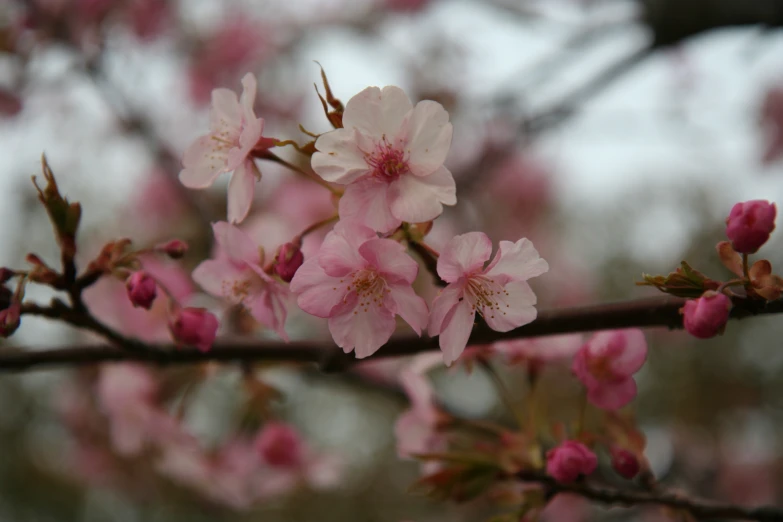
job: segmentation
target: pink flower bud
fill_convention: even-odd
[[[18,328],[20,324],[20,312],[21,312],[19,303],[14,303],[4,310],[0,310],[0,337],[8,337],[14,333]]]
[[[613,468],[618,474],[627,479],[632,479],[640,472],[640,463],[634,454],[624,449],[615,447],[610,450],[612,459],[611,463]]]
[[[591,474],[597,468],[597,457],[593,452],[580,442],[569,440],[547,452],[547,473],[556,479],[558,482],[567,483],[575,481],[579,476]]]
[[[141,271],[136,271],[126,280],[126,287],[128,296],[134,307],[141,307],[148,310],[150,309],[157,295],[156,284],[155,280],[145,272]]]
[[[740,253],[748,254],[756,252],[769,238],[771,233],[775,228],[776,208],[775,204],[764,200],[754,200],[734,205],[727,220],[726,235],[731,240],[734,250]]]
[[[183,257],[187,251],[188,247],[187,243],[178,239],[174,239],[166,243],[160,244],[154,248],[158,251],[164,253],[173,259],[179,259]]]
[[[286,243],[280,247],[276,259],[276,263],[274,267],[275,272],[284,282],[290,282],[299,268],[304,263],[304,257],[299,247],[292,243]]]
[[[711,291],[707,291],[700,298],[687,301],[682,309],[684,328],[692,335],[701,339],[711,338],[720,333],[728,320],[731,307],[731,300],[724,294]]]
[[[204,352],[208,351],[211,347],[216,337],[217,331],[219,324],[217,319],[213,314],[202,308],[187,307],[183,309],[177,309],[169,320],[169,328],[174,339],[181,344],[195,346],[200,350]]]
[[[303,447],[302,442],[298,434],[294,428],[286,424],[279,422],[270,422],[264,426],[263,430],[259,434],[255,443],[257,449],[265,461],[273,467],[295,468],[301,464],[303,455]]]

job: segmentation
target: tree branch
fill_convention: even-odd
[[[585,483],[578,483],[564,484],[541,472],[533,471],[524,471],[517,474],[517,478],[527,482],[534,482],[543,486],[548,496],[552,496],[559,493],[568,493],[575,494],[594,501],[612,505],[626,506],[630,507],[645,504],[664,505],[675,509],[684,510],[699,519],[726,519],[766,521],[783,521],[783,509],[769,506],[759,507],[745,507],[706,500],[692,498],[670,492],[660,491],[628,491],[605,487],[596,486]]]
[[[342,371],[359,361],[351,354],[346,354],[332,343],[319,343],[311,341],[277,342],[219,341],[208,353],[192,349],[179,349],[173,344],[150,345],[121,337],[112,340],[123,348],[99,346],[81,346],[33,351],[6,349],[0,352],[0,372],[22,371],[50,366],[81,366],[110,362],[131,361],[165,365],[208,362],[238,362],[270,361],[314,363],[324,372]],[[499,340],[516,339],[569,333],[638,327],[643,328],[653,327],[682,328],[682,319],[679,311],[686,299],[671,297],[657,297],[630,301],[539,312],[538,320],[510,332],[496,332],[481,323],[474,328],[468,344],[477,345],[488,344]],[[437,338],[400,337],[391,339],[374,357],[407,356],[438,349]],[[783,299],[767,303],[736,299],[730,316],[735,319],[758,315],[783,313]],[[30,313],[55,318],[58,314],[45,307],[37,307]]]

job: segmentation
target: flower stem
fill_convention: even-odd
[[[341,191],[337,189],[317,175],[317,174],[304,170],[296,165],[289,162],[272,153],[267,150],[261,153],[256,154],[255,157],[271,161],[280,164],[301,175],[317,183],[327,189],[333,194],[337,195],[341,195]]]
[[[579,416],[577,428],[577,437],[581,436],[584,431],[586,422],[586,414],[588,406],[587,392],[586,389],[582,395]]]
[[[334,215],[325,219],[312,224],[306,228],[299,234],[295,237],[293,241],[294,243],[301,244],[301,240],[307,235],[321,228],[339,220],[339,214]]]
[[[750,284],[751,278],[750,279],[749,268],[749,257],[747,253],[743,253],[742,256],[743,273],[746,280],[746,284]]]

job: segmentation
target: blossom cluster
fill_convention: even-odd
[[[337,345],[360,358],[370,356],[388,341],[396,329],[396,315],[402,318],[418,336],[426,329],[431,336],[438,336],[446,365],[453,363],[466,348],[477,314],[495,331],[506,332],[536,319],[536,297],[527,281],[546,272],[549,268],[528,239],[501,242],[492,261],[492,243],[484,233],[476,232],[453,236],[440,255],[423,242],[423,235],[410,233],[415,224],[427,230],[445,207],[457,204],[455,180],[445,164],[454,131],[447,112],[439,103],[423,100],[414,106],[400,87],[369,87],[350,99],[344,107],[326,92],[335,111],[327,115],[336,129],[316,136],[308,155],[312,172],[300,171],[338,196],[336,223],[315,253],[305,259],[300,249],[303,236],[321,225],[317,223],[280,248],[274,259],[265,265],[263,252],[239,226],[250,213],[256,182],[262,178],[256,159],[281,160],[272,150],[289,143],[263,136],[264,121],[253,112],[257,86],[254,76],[247,74],[240,97],[226,89],[213,90],[210,133],[197,139],[185,153],[180,179],[185,186],[198,189],[210,186],[221,174],[232,173],[228,188],[228,221],[213,224],[217,249],[214,257],[198,266],[192,277],[209,293],[246,308],[254,319],[287,340],[285,325],[290,294],[294,295],[299,308],[316,317],[328,319],[328,327]],[[437,261],[435,275],[443,288],[429,305],[413,288],[421,264],[408,252],[414,250]]]

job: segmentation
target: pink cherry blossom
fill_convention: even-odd
[[[242,304],[258,322],[276,331],[283,339],[288,340],[285,329],[286,311],[286,303],[289,293],[287,286],[279,280],[267,274],[262,267],[263,254],[251,238],[245,232],[226,222],[213,223],[213,231],[218,247],[218,252],[215,258],[203,262],[193,271],[193,279],[209,293],[228,300],[231,304]]]
[[[598,332],[593,335],[580,349],[573,360],[572,371],[586,387],[588,400],[597,407],[608,410],[617,410],[632,401],[637,392],[636,384],[632,376],[642,367],[646,359],[647,345],[643,332],[639,328]]]
[[[616,447],[612,447],[610,450],[612,467],[620,475],[629,480],[634,478],[639,472],[641,467],[639,461],[635,455],[631,452],[622,448]]]
[[[386,232],[397,227],[403,222],[427,222],[442,214],[443,205],[454,205],[456,201],[456,187],[451,173],[443,165],[449,149],[452,135],[452,126],[448,120],[448,114],[440,104],[432,101],[421,101],[414,107],[403,91],[398,87],[388,86],[383,88],[369,87],[347,101],[343,118],[343,128],[320,135],[315,144],[318,151],[312,156],[312,167],[324,180],[348,186],[340,201],[339,210],[342,219],[355,220],[379,232]]]
[[[536,318],[536,297],[526,280],[548,272],[548,263],[540,257],[530,241],[524,238],[516,242],[501,241],[494,259],[485,267],[492,253],[491,240],[483,232],[472,232],[454,237],[446,246],[438,259],[437,268],[438,275],[448,284],[433,301],[428,331],[432,336],[439,335],[439,341],[446,365],[450,365],[458,358],[465,348],[472,329],[476,313],[481,314],[489,327],[496,331],[505,332],[531,322]]]
[[[255,116],[253,107],[256,96],[257,84],[255,77],[249,73],[242,79],[243,89],[241,97],[238,101],[236,94],[228,89],[216,89],[212,92],[211,133],[197,139],[184,154],[183,162],[184,169],[180,172],[179,179],[187,188],[202,189],[210,186],[220,174],[233,172],[228,188],[228,220],[233,223],[241,222],[248,214],[254,195],[254,184],[262,176],[251,155],[253,150],[266,149],[274,145],[275,140],[263,137],[264,120]]]
[[[372,354],[388,341],[396,328],[395,316],[400,315],[419,334],[426,325],[428,313],[426,304],[422,298],[416,295],[411,286],[418,272],[418,264],[405,253],[405,248],[396,241],[378,238],[371,229],[360,225],[341,222],[326,237],[317,255],[307,260],[298,270],[291,283],[291,290],[298,295],[298,305],[309,314],[329,319],[329,329],[335,341],[347,353],[355,349],[357,358],[363,358]]]
[[[547,473],[553,477],[559,482],[568,483],[575,481],[580,475],[589,475],[597,468],[597,458],[595,454],[583,444],[577,441],[567,440],[558,446],[547,452]]]

